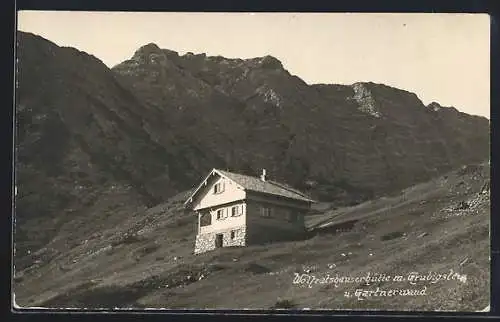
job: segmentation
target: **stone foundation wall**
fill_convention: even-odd
[[[215,234],[211,233],[206,233],[208,234],[200,234],[196,236],[195,247],[194,252],[195,254],[199,254],[205,252],[215,249]]]
[[[223,247],[232,246],[245,246],[246,244],[246,227],[238,227],[240,228],[230,230],[223,233]],[[233,239],[231,239],[231,231],[235,231],[235,235]]]
[[[196,237],[195,248],[194,253],[198,254],[213,250],[216,248],[215,242],[217,234],[223,234],[223,242],[222,247],[237,246],[246,246],[246,227],[238,227],[221,231],[213,232],[202,234],[198,234]],[[234,237],[235,238],[231,239],[231,231],[234,231]]]

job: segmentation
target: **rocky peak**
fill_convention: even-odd
[[[156,54],[161,54],[162,52],[162,51],[159,47],[159,46],[154,43],[149,43],[147,44],[142,46],[138,49],[136,51],[134,55],[134,56],[141,55],[148,55],[153,53]]]
[[[251,68],[276,69],[276,70],[280,69],[284,69],[282,64],[281,61],[274,57],[269,55],[265,55],[267,56],[246,59],[244,64]]]
[[[433,101],[434,102],[432,102],[426,106],[429,109],[435,112],[451,112],[456,114],[460,113],[455,107],[451,106],[443,106],[438,103]]]
[[[205,53],[199,53],[187,52],[182,55],[175,51],[161,48],[155,43],[149,43],[136,50],[132,58],[127,61],[127,65],[141,65],[145,64],[154,65],[156,64],[165,65],[170,61],[175,64],[188,69],[198,69],[209,68],[206,66],[211,66],[216,69],[220,68],[227,69],[227,68],[234,69],[242,68],[248,72],[253,69],[266,70],[284,70],[283,65],[279,59],[270,55],[246,59],[234,58],[229,58],[221,56],[209,56]],[[218,65],[217,68],[214,64]]]
[[[431,103],[427,105],[427,108],[432,110],[434,111],[438,111],[442,109],[443,108],[439,103],[435,102],[431,102]]]
[[[179,57],[179,54],[175,51],[170,50],[166,49],[162,49],[154,43],[150,43],[143,46],[136,50],[131,60],[135,61],[139,63],[160,63],[164,62],[169,59],[175,59]]]
[[[269,55],[267,55],[260,59],[260,61],[261,67],[269,69],[283,69],[283,65],[282,65],[281,61],[274,57]]]
[[[208,56],[205,53],[195,54],[191,52],[187,52],[186,54],[181,57],[186,58],[192,59],[192,58],[196,59],[196,58],[200,59],[204,59]]]

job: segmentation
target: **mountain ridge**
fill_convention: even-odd
[[[181,54],[177,51],[170,49],[160,48],[156,43],[152,42],[139,47],[134,53],[130,60],[137,56],[143,55],[147,55],[151,53],[156,54],[163,54],[167,57],[176,59],[189,58],[201,58],[209,60],[223,61],[241,63],[261,62],[267,60],[274,63],[278,68],[288,72],[281,61],[277,58],[268,54],[267,55],[251,57],[242,59],[242,58],[227,57],[219,55],[207,55],[207,53],[202,52],[198,53],[188,52]],[[419,101],[422,102],[418,95],[410,90],[400,88],[396,86],[390,85],[383,83],[371,81],[356,81],[351,84],[339,84],[335,83],[313,82],[309,83],[301,79],[300,80],[309,86],[323,86],[346,87],[352,87],[358,84],[369,86],[379,86],[416,96]],[[441,105],[437,100],[433,100],[425,106],[433,106],[436,104],[443,108],[457,109],[454,107]],[[484,116],[465,113],[457,110],[459,112],[472,116],[476,116],[485,118]],[[109,68],[112,69],[127,61],[128,60],[123,61],[125,62],[118,63]],[[299,76],[290,74],[291,76],[299,78]]]

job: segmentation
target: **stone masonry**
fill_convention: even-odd
[[[203,253],[212,250],[216,248],[215,242],[217,234],[223,234],[223,242],[222,247],[237,246],[246,246],[246,226],[228,229],[223,231],[213,232],[202,234],[198,234],[196,237],[195,248],[194,253],[197,254]],[[234,231],[234,238],[231,238],[231,232]]]

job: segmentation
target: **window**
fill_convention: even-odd
[[[206,226],[211,225],[211,217],[210,213],[203,213],[200,218],[200,226]]]
[[[231,209],[231,216],[234,217],[238,216],[242,213],[241,208],[240,206],[233,206]]]
[[[219,182],[214,185],[214,194],[219,194],[223,192],[224,190],[224,184],[223,182]]]
[[[235,239],[236,233],[234,230],[232,232],[231,230],[230,237],[232,240]]]
[[[216,219],[221,220],[227,218],[228,214],[228,210],[224,208],[223,208],[216,210]]]
[[[267,207],[261,207],[261,216],[264,217],[271,217],[271,208]]]

